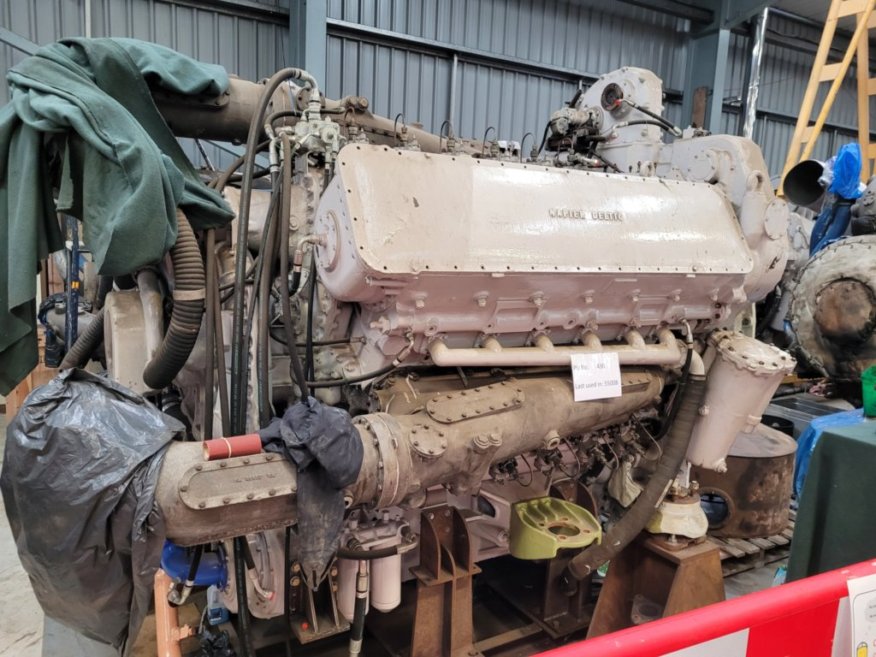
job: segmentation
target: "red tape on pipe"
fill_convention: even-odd
[[[256,434],[248,434],[237,436],[220,438],[203,441],[204,459],[209,461],[234,457],[258,454],[262,451],[262,445],[260,437]]]

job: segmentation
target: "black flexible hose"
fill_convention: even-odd
[[[204,548],[204,544],[200,544],[195,547],[190,563],[186,580],[178,585],[177,595],[173,596],[173,600],[169,595],[168,601],[171,605],[177,607],[183,605],[188,599],[190,595],[196,579],[198,569],[201,561]]]
[[[299,68],[285,68],[275,74],[266,82],[256,111],[253,115],[250,123],[243,166],[238,222],[237,245],[235,260],[235,278],[237,285],[234,292],[233,323],[231,341],[232,349],[230,404],[232,431],[235,435],[244,433],[246,428],[246,398],[248,363],[244,319],[244,281],[246,270],[247,240],[256,150],[258,139],[263,129],[263,121],[275,90],[288,78],[300,78],[306,73]],[[253,654],[250,649],[244,651],[244,657],[249,657]]]
[[[204,311],[206,284],[204,262],[194,233],[183,212],[177,209],[178,238],[170,252],[175,281],[173,309],[167,331],[161,344],[143,372],[143,382],[153,390],[160,390],[169,385],[185,364],[197,340]]]
[[[269,212],[263,235],[262,250],[260,254],[261,259],[260,278],[257,290],[259,317],[256,362],[257,396],[260,426],[265,427],[269,424],[273,415],[270,385],[270,358],[269,321],[270,293],[274,272],[277,238],[277,224],[280,204],[275,202],[273,212]],[[278,172],[271,175],[274,198],[276,198],[279,177]]]
[[[285,286],[288,280],[289,266],[289,244],[290,232],[289,217],[291,212],[292,162],[289,156],[291,143],[288,135],[284,132],[281,137],[284,155],[288,156],[282,171],[281,200],[280,243],[280,278]],[[300,281],[300,272],[296,271],[293,276],[294,290],[285,290],[280,296],[283,324],[287,345],[296,345],[296,336],[292,319],[290,295],[296,293],[298,284],[295,280]],[[306,399],[310,394],[310,389],[306,382],[306,376],[297,349],[293,347],[288,349],[290,361],[290,378],[295,381],[298,386],[302,398]]]
[[[626,103],[638,111],[650,117],[664,126],[666,130],[676,135],[681,135],[681,130],[664,117],[625,98],[620,101]]]
[[[364,634],[364,626],[369,594],[368,587],[369,583],[367,569],[367,565],[364,561],[360,561],[357,565],[357,570],[354,613],[350,629],[349,644],[349,657],[358,657],[362,651],[362,645]]]
[[[676,477],[686,454],[694,425],[704,398],[706,385],[704,376],[689,374],[692,351],[689,347],[685,371],[679,383],[664,443],[663,452],[656,470],[636,500],[619,521],[606,533],[601,544],[589,546],[570,561],[568,568],[569,573],[577,580],[585,578],[603,564],[612,559],[639,534],[653,515],[657,506],[663,498],[669,484]]]
[[[103,341],[104,335],[105,309],[101,308],[94,317],[86,329],[80,333],[77,339],[67,352],[60,365],[60,369],[66,369],[82,367],[87,364],[91,356]]]
[[[246,537],[234,537],[234,558],[238,611],[237,615],[238,621],[238,636],[242,653],[246,657],[251,657],[255,655],[251,639],[250,622],[248,606],[246,552]]]
[[[242,176],[236,175],[236,171],[242,166],[245,160],[245,155],[241,155],[235,159],[233,163],[218,177],[210,182],[209,186],[221,192],[229,182],[235,182],[242,180]],[[256,153],[263,151],[270,144],[270,140],[265,140],[256,145]]]

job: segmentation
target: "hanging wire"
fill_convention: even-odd
[[[448,118],[440,126],[438,135],[439,137],[439,151],[442,151],[441,141],[444,136],[444,131],[446,125],[447,128],[447,134],[446,136],[447,140],[455,137],[452,124]]]
[[[485,131],[482,144],[481,155],[484,155],[485,148],[487,141],[487,137],[492,129],[495,134],[496,130],[494,126],[488,126]]]
[[[399,112],[396,116],[394,120],[393,128],[393,132],[396,139],[401,139],[398,133],[398,122],[400,117],[402,120],[402,127],[406,126],[406,119],[403,113]]]
[[[525,141],[527,137],[532,137],[534,142],[535,137],[534,133],[528,130],[524,135],[520,143],[520,150],[519,161],[523,163],[523,155],[525,151],[524,147],[525,145]]]

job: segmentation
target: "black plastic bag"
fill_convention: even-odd
[[[164,537],[163,519],[152,501],[166,446],[184,427],[137,394],[113,382],[79,370],[68,370],[30,394],[8,428],[0,488],[21,561],[46,615],[95,640],[115,646],[123,656],[129,652],[148,609]]]

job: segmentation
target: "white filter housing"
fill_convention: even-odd
[[[355,607],[356,583],[358,568],[358,562],[354,560],[337,558],[338,578],[338,590],[337,594],[338,608],[343,617],[352,622]]]
[[[709,367],[706,397],[693,431],[686,458],[694,465],[722,472],[726,470],[725,459],[738,433],[751,433],[760,423],[762,414],[785,375],[793,371],[796,363],[790,355],[775,347],[735,332],[718,330],[709,337],[709,346],[704,360]]]
[[[388,612],[397,607],[401,601],[401,593],[402,555],[396,555],[376,560],[371,563],[370,578],[370,605],[382,612]]]

